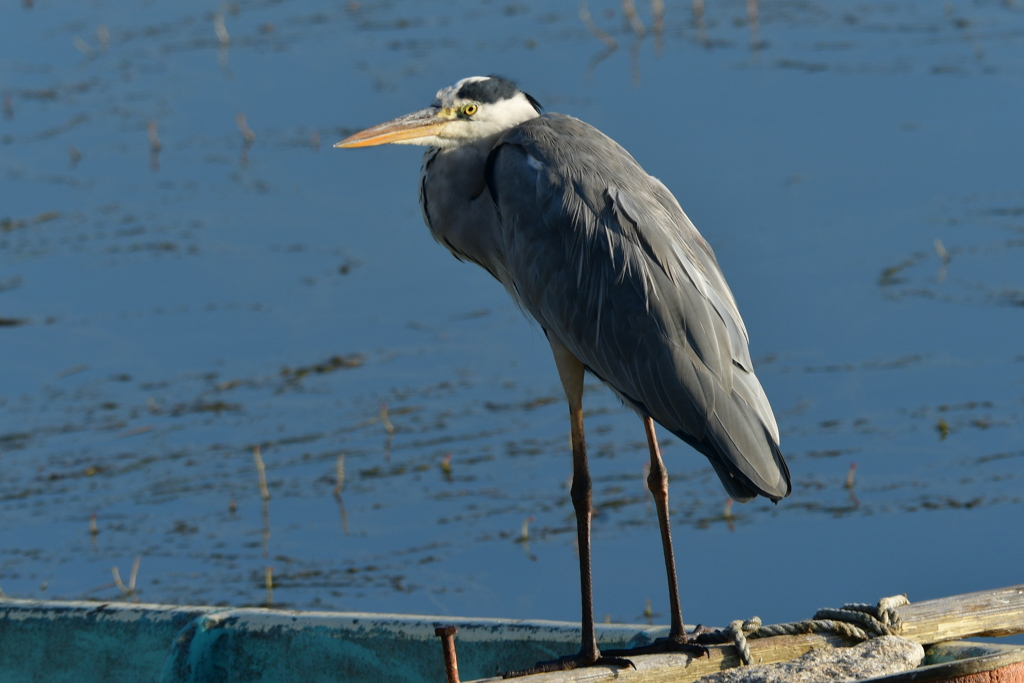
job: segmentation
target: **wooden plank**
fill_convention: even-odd
[[[955,596],[902,606],[898,611],[904,622],[903,636],[924,644],[981,636],[1005,636],[1024,632],[1024,584],[1016,586]]]
[[[926,601],[897,608],[904,623],[903,636],[925,645],[976,636],[1010,635],[1024,632],[1024,584],[1016,586]],[[740,665],[734,646],[716,646],[709,648],[709,656],[696,659],[677,654],[637,656],[631,659],[637,665],[637,670],[600,666],[565,672],[542,674],[514,679],[519,683],[595,683],[616,679],[618,683],[689,683],[703,676]],[[809,634],[796,636],[782,636],[748,640],[753,662],[766,664],[790,660],[811,650],[829,646],[838,647],[853,645],[855,641],[832,635]],[[478,681],[492,683],[503,679],[493,678]]]
[[[602,666],[589,667],[571,671],[540,674],[513,679],[517,683],[596,683],[615,679],[619,683],[688,683],[709,674],[739,666],[740,661],[734,646],[710,646],[708,656],[694,659],[684,654],[643,655],[631,658],[637,669]],[[832,635],[807,634],[796,636],[780,636],[748,640],[753,662],[766,664],[790,660],[812,650],[830,646],[839,647],[854,645],[855,641]],[[487,678],[474,683],[497,683],[502,678]]]

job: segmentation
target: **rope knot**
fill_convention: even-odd
[[[838,621],[858,628],[861,633],[853,636],[860,640],[865,640],[883,635],[897,635],[902,631],[903,625],[896,608],[910,603],[905,594],[881,599],[876,606],[862,603],[852,603],[844,605],[841,609],[821,609],[814,615],[813,620],[827,620]]]
[[[761,619],[755,616],[751,619],[745,621],[739,620],[732,621],[725,631],[737,648],[739,652],[740,658],[744,665],[749,665],[751,661],[751,655],[746,636],[748,633],[752,635],[761,627]]]

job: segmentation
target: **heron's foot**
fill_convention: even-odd
[[[534,667],[522,670],[506,672],[502,674],[502,678],[507,679],[536,674],[570,670],[593,666],[612,666],[637,668],[633,662],[624,657],[609,655],[598,653],[596,656],[582,653],[566,656],[554,660],[537,663]]]
[[[628,649],[614,650],[609,650],[604,653],[606,656],[619,658],[640,655],[674,653],[682,653],[687,654],[694,658],[707,657],[708,651],[706,647],[697,643],[688,634],[682,633],[660,638],[649,644]],[[698,635],[704,632],[703,626],[697,626],[694,630],[692,635]]]

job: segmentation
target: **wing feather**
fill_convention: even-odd
[[[748,334],[712,250],[663,184],[645,173],[624,149],[589,125],[569,117],[549,114],[514,127],[501,138],[487,160],[487,181],[500,219],[499,238],[506,264],[509,291],[516,291],[521,306],[636,410],[649,415],[709,458],[730,494],[741,501],[760,494],[776,500],[790,493],[789,472],[778,448],[779,434],[774,415],[753,369],[748,350]]]

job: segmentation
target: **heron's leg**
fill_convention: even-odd
[[[700,657],[707,654],[707,648],[690,640],[684,630],[678,591],[678,585],[669,520],[668,491],[668,475],[662,459],[657,441],[653,420],[649,416],[643,418],[651,459],[650,473],[647,480],[649,489],[654,497],[662,539],[668,581],[671,615],[671,625],[669,637],[657,639],[654,643],[625,650],[607,650],[604,654],[610,658],[669,652],[680,652],[687,653],[693,657]],[[703,628],[698,625],[697,633]]]
[[[558,341],[549,337],[559,374],[569,405],[573,461],[573,481],[570,493],[576,514],[580,569],[582,610],[581,631],[581,647],[579,653],[551,661],[539,663],[530,669],[504,673],[505,679],[530,674],[568,670],[598,664],[610,664],[620,666],[635,666],[628,660],[617,656],[602,657],[595,638],[591,567],[590,534],[592,511],[592,484],[589,472],[583,428],[582,407],[582,396],[584,369],[582,362]]]
[[[561,381],[568,401],[571,432],[573,479],[570,493],[575,512],[579,553],[582,613],[581,625],[582,633],[579,657],[583,664],[595,662],[600,656],[595,637],[591,564],[592,483],[589,470],[583,426],[582,401],[584,366],[567,348],[557,341],[550,341]]]
[[[662,540],[668,582],[671,618],[670,640],[687,643],[687,637],[684,630],[678,590],[678,583],[670,528],[668,498],[668,475],[662,459],[652,418],[645,416],[643,420],[650,453],[650,470],[647,480],[648,486],[654,498]]]

